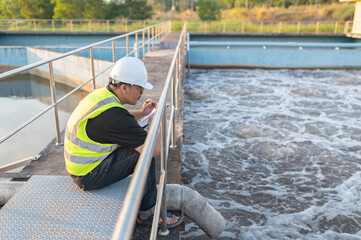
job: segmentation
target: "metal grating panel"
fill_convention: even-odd
[[[66,176],[33,176],[13,197],[0,211],[0,239],[4,240],[7,239],[110,239],[130,181],[130,177],[103,189],[85,192],[76,187],[70,177]]]

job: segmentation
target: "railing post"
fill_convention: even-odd
[[[264,32],[263,31],[263,21],[261,21],[260,26],[260,33]]]
[[[159,26],[156,26],[155,29],[155,42],[159,41],[158,40],[158,39],[159,35],[158,37],[159,31]]]
[[[317,22],[316,25],[316,34],[320,33],[319,32],[319,22]]]
[[[335,27],[334,32],[336,35],[338,28],[338,21],[335,21]]]
[[[54,33],[55,29],[55,22],[56,21],[52,20],[52,30]]]
[[[187,47],[188,61],[188,73],[190,73],[190,44],[189,46],[190,42],[190,35],[191,34],[187,33]]]
[[[163,193],[161,205],[161,213],[162,219],[167,219],[167,196],[166,192],[167,182],[166,177],[167,179],[167,173],[165,170],[164,173],[165,183],[163,189]],[[161,225],[160,234],[161,236],[165,236],[169,235],[169,230],[167,229],[166,222],[168,221],[164,220],[166,221],[162,221]]]
[[[128,27],[127,20],[125,20],[125,32],[128,32]]]
[[[147,36],[148,42],[147,40],[148,48],[148,52],[150,52],[150,28],[148,28],[147,31]]]
[[[38,30],[36,28],[36,23],[35,19],[33,20],[34,26],[34,31]]]
[[[129,36],[126,36],[126,56],[129,56]]]
[[[96,89],[95,76],[94,64],[94,60],[93,47],[90,48],[90,52],[91,68],[91,76],[93,80],[93,89]]]
[[[135,57],[139,59],[138,52],[138,33],[135,33],[135,43],[133,51],[134,50]]]
[[[112,49],[113,63],[117,62],[116,61],[115,45],[115,40],[113,40],[112,43]]]
[[[347,20],[344,25],[344,32],[345,34],[348,33],[349,26],[349,22]]]
[[[142,33],[142,42],[143,54],[142,59],[145,59],[145,45],[146,47],[145,42],[145,30],[143,30]]]
[[[163,38],[165,33],[164,29],[164,25],[162,23],[160,26],[161,37],[159,38],[162,39]]]
[[[175,108],[175,101],[176,101],[175,97],[175,93],[176,83],[175,85],[177,74],[174,68],[173,71],[171,82],[171,102],[172,108],[176,109]],[[175,139],[175,123],[174,118],[171,130],[171,139],[170,148],[176,148]],[[175,67],[177,70],[177,65]]]
[[[158,24],[157,29],[157,41],[159,44],[160,40],[160,27]]]
[[[155,30],[153,26],[152,28],[152,48],[154,48],[154,30]]]
[[[162,32],[162,38],[164,38],[166,34],[166,27],[164,23],[163,22],[161,26]]]
[[[109,20],[106,21],[107,25],[107,32],[109,32]]]
[[[159,26],[159,41],[161,41],[163,34],[163,28],[161,23]]]
[[[161,143],[160,158],[161,167],[160,171],[163,175],[164,179],[164,183],[162,196],[161,205],[161,216],[164,221],[161,222],[160,230],[159,234],[162,236],[166,236],[169,234],[169,230],[167,228],[167,213],[166,215],[167,209],[167,198],[166,194],[167,176],[167,171],[166,146],[166,109],[164,106],[164,108],[160,110],[163,111],[162,122],[161,120],[160,129],[160,145]]]
[[[297,27],[297,32],[299,35],[300,31],[300,24],[301,24],[299,20]]]
[[[282,22],[280,20],[279,25],[279,33],[283,32],[282,31]]]
[[[176,89],[175,96],[176,103],[174,104],[176,104],[176,108],[178,111],[179,105],[179,93],[178,95],[179,89],[180,80],[181,60],[181,48],[182,50],[181,46],[178,52],[176,64],[177,70],[176,68],[177,72],[177,79],[175,89]]]
[[[56,96],[55,84],[53,71],[53,67],[52,62],[50,62],[48,63],[49,69],[49,75],[50,85],[52,100],[52,104],[54,104],[53,111],[54,109],[54,117],[56,133],[56,137],[57,141],[56,140],[56,145],[62,145],[61,138],[60,128],[59,121],[57,105]]]

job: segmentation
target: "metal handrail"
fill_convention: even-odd
[[[189,22],[189,26],[188,27],[189,31],[198,32],[225,32],[258,33],[290,33],[305,34],[303,33],[314,34],[326,33],[329,34],[345,34],[349,32],[352,21],[287,21],[265,20],[238,20],[206,21],[201,21],[194,20]],[[320,31],[321,27],[325,27],[325,25],[330,29],[326,30]],[[315,25],[310,27],[307,25]],[[333,26],[328,26],[330,24]],[[294,27],[290,26],[294,25]]]
[[[126,195],[112,236],[112,240],[119,239],[131,239],[146,180],[159,129],[160,133],[161,149],[160,153],[161,167],[161,175],[159,185],[151,235],[150,239],[156,239],[160,210],[163,219],[166,219],[166,194],[167,162],[168,150],[171,142],[174,147],[175,112],[178,99],[177,87],[180,83],[180,73],[179,69],[182,64],[181,57],[185,43],[187,28],[187,22],[185,22],[183,28],[166,80],[163,91],[157,104],[158,106],[153,121],[151,125],[136,167]],[[166,135],[166,101],[170,86],[172,95],[171,112],[167,138]],[[166,235],[168,231],[166,227],[166,221],[162,221],[161,228],[161,234]],[[169,135],[170,131],[173,134]]]
[[[137,20],[115,19],[0,19],[0,28],[5,28],[5,31],[13,31],[17,32],[22,31],[53,31],[51,32],[60,31],[84,31],[88,32],[97,31],[104,31],[108,32],[117,30],[118,32],[121,27],[126,32],[131,28],[139,27],[139,25],[143,25],[143,29],[148,25],[155,25],[160,22],[163,22],[160,20]]]
[[[275,20],[219,20],[209,21],[193,20],[188,22],[188,29],[191,31],[212,32],[239,32],[260,33],[267,32],[280,33],[315,34],[324,33],[341,35],[340,34],[349,33],[352,25],[353,21],[338,21],[324,20],[320,21],[306,20],[288,20],[283,21]],[[102,32],[119,31],[121,27],[126,33],[129,28],[133,28],[141,24],[145,28],[147,24],[152,24],[158,20],[135,20],[113,19],[0,19],[0,28],[6,31],[11,31],[15,32],[22,31],[72,31],[93,32],[100,31]],[[274,25],[271,32],[269,29],[271,27],[268,25]],[[320,30],[327,25],[327,30]],[[313,27],[306,27],[309,25],[316,25]],[[294,27],[286,26],[288,25],[294,25]],[[245,26],[250,24],[253,26]]]
[[[137,36],[140,32],[144,36],[144,32],[151,33],[151,39],[149,34],[147,41],[148,45],[148,51],[150,51],[150,42],[152,42],[152,47],[154,47],[154,40],[157,41],[168,32],[170,31],[170,21],[151,26],[135,31],[130,32],[125,34],[92,44],[74,50],[49,59],[43,60],[0,74],[0,81],[10,77],[46,64],[50,65],[49,66],[49,76],[52,99],[52,104],[48,107],[28,120],[12,131],[0,139],[0,144],[4,142],[11,137],[34,121],[47,112],[51,109],[54,109],[54,117],[56,132],[56,136],[57,140],[56,144],[61,144],[61,138],[57,106],[58,104],[67,98],[76,91],[91,81],[93,81],[93,87],[95,90],[95,79],[107,70],[112,67],[112,65],[106,69],[102,71],[96,75],[94,73],[94,58],[92,52],[93,48],[100,45],[105,43],[112,42],[113,64],[116,60],[115,53],[115,40],[117,40],[126,37],[127,56],[135,51],[129,52],[129,36],[133,35]],[[52,63],[55,61],[80,52],[86,50],[91,50],[91,65],[92,77],[57,101],[55,94],[56,93],[55,88],[53,70]],[[140,47],[137,47],[137,49],[143,48],[143,54],[145,51],[146,43],[144,42]],[[143,56],[144,59],[144,53]]]

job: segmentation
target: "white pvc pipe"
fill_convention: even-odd
[[[184,215],[186,216],[196,223],[206,234],[212,237],[216,237],[225,229],[227,222],[221,214],[216,210],[206,201],[204,197],[197,192],[185,186],[180,185],[176,184],[167,184],[167,210],[183,210]]]

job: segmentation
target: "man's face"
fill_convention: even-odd
[[[144,88],[140,86],[136,85],[129,85],[127,86],[128,90],[128,96],[129,104],[135,105],[139,99],[140,99],[142,94],[143,94]]]

